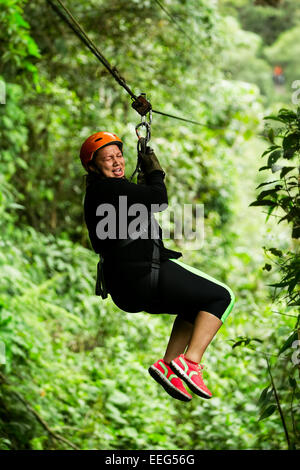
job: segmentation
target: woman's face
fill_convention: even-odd
[[[118,146],[118,145],[113,144],[105,147],[97,151],[97,153],[93,160],[96,166],[101,170],[105,177],[121,178],[125,176],[125,161],[122,152]]]

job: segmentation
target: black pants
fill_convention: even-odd
[[[235,302],[235,296],[229,287],[198,269],[189,266],[176,259],[164,261],[161,264],[157,289],[153,294],[150,289],[149,276],[140,277],[135,272],[134,268],[127,265],[119,266],[113,270],[104,264],[104,274],[108,290],[115,304],[122,310],[133,313],[142,311],[155,314],[167,314],[178,315],[185,320],[193,324],[196,316],[200,310],[204,310],[214,315],[224,322],[231,311]]]

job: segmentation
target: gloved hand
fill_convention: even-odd
[[[164,171],[161,166],[154,152],[151,148],[147,146],[146,149],[146,153],[139,152],[139,158],[141,162],[141,170],[146,174],[150,174],[152,171],[157,170]]]
[[[137,184],[146,184],[146,182],[145,173],[143,171],[139,171],[138,173],[137,180]]]

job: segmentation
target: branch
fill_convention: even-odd
[[[290,439],[289,436],[285,420],[277,392],[271,371],[270,363],[268,357],[266,357],[267,364],[269,376],[270,376],[272,387],[274,391],[274,395],[275,397],[276,403],[280,416],[281,420],[284,430],[288,446],[288,449],[291,449]]]
[[[272,310],[272,312],[278,314],[290,317],[298,318],[298,317],[297,315],[293,315],[284,313],[277,311]]]
[[[23,398],[18,392],[14,391],[12,393],[16,396],[19,401],[24,404],[24,405],[28,410],[37,420],[48,433],[51,437],[62,442],[63,442],[72,448],[76,450],[80,450],[77,446],[62,436],[58,434],[51,430],[51,429],[47,423],[37,412],[26,399]],[[0,377],[3,383],[7,384],[8,386],[12,385],[4,375],[0,371]]]

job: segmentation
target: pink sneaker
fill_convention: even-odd
[[[170,366],[173,371],[186,382],[190,389],[196,394],[204,398],[209,399],[212,397],[212,393],[210,391],[204,383],[202,376],[202,370],[204,366],[191,361],[185,358],[184,354],[182,354],[170,362]]]
[[[157,361],[157,362],[150,366],[148,370],[151,376],[161,385],[162,385],[166,392],[172,397],[182,401],[189,401],[193,398],[188,392],[184,386],[181,379],[176,375],[173,372],[169,365],[162,359]]]

